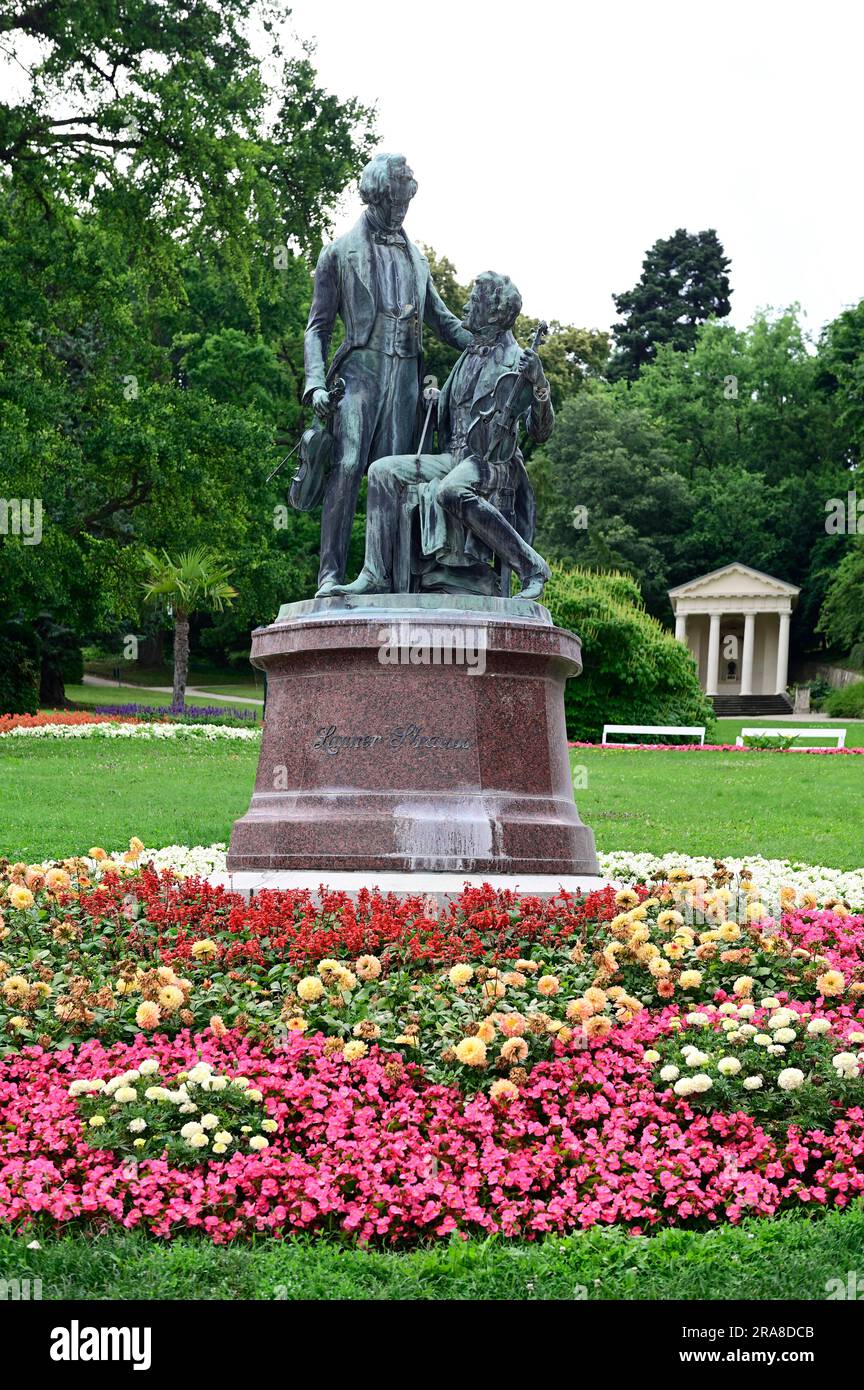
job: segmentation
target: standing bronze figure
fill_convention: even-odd
[[[427,260],[401,230],[417,182],[403,155],[378,154],[363,170],[359,190],[367,210],[352,230],[323,249],[316,268],[313,299],[305,339],[305,404],[311,404],[318,418],[327,422],[332,442],[327,450],[329,469],[323,500],[318,596],[330,593],[344,580],[348,546],[360,485],[370,462],[381,456],[406,453],[415,445],[422,369],[422,340],[425,321],[443,341],[462,350],[471,342],[471,334],[446,307],[432,282]],[[328,368],[327,355],[337,315],[344,325],[344,339]],[[334,411],[328,388],[339,377],[345,382],[343,399]]]

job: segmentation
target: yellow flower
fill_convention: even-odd
[[[679,982],[682,988],[687,989],[696,989],[701,985],[702,979],[702,972],[695,970],[684,970],[679,977]]]
[[[751,993],[755,982],[753,978],[745,975],[735,980],[733,987],[733,993],[740,997],[748,997]]]
[[[503,998],[506,993],[506,986],[498,979],[491,978],[483,981],[482,992],[487,999]]]
[[[685,920],[682,914],[675,910],[665,910],[658,915],[657,922],[657,926],[660,930],[664,930],[683,925]]]
[[[33,906],[34,900],[33,893],[27,888],[22,885],[12,885],[7,891],[8,900],[13,908],[20,910],[25,910]]]
[[[218,945],[209,938],[200,940],[194,943],[191,949],[191,955],[196,958],[204,958],[217,955],[219,950]]]
[[[13,975],[5,979],[2,986],[3,995],[7,1003],[12,1004],[27,998],[29,994],[29,985],[25,977],[18,975]]]
[[[831,969],[818,976],[816,983],[821,994],[828,996],[842,994],[845,988],[845,976],[838,970]]]
[[[493,1082],[490,1088],[490,1097],[493,1102],[502,1101],[508,1101],[519,1095],[518,1087],[513,1082],[502,1078]]]
[[[100,847],[90,847],[87,857],[100,862],[108,858],[106,851]]]
[[[351,1061],[358,1060],[366,1055],[368,1049],[366,1043],[359,1039],[355,1039],[347,1043],[344,1048],[342,1054],[347,1061]]]
[[[71,879],[69,873],[60,868],[53,868],[48,871],[45,877],[45,883],[47,888],[53,891],[57,891],[69,888],[71,884]]]
[[[481,1067],[485,1065],[487,1056],[486,1045],[479,1037],[474,1036],[463,1039],[457,1045],[455,1049],[457,1060],[464,1065]]]
[[[285,1019],[285,1025],[288,1031],[303,1033],[307,1030],[308,1026],[307,1020],[301,1016],[293,1016]]]
[[[543,975],[537,982],[537,989],[539,994],[546,997],[551,997],[560,992],[560,981],[553,975]]]
[[[129,852],[137,858],[143,851],[145,847],[142,841],[137,837],[134,836],[130,838],[129,845]]]
[[[153,1029],[159,1024],[161,1016],[159,1006],[155,1003],[151,1001],[143,1001],[138,1007],[135,1017],[137,1026],[143,1029]]]
[[[614,900],[619,907],[628,908],[636,906],[639,902],[639,895],[631,888],[625,888],[616,892]]]
[[[177,1011],[184,1004],[184,996],[182,991],[173,985],[166,985],[160,990],[158,995],[159,1005],[169,1014]]]
[[[758,921],[762,920],[770,915],[766,906],[761,901],[753,901],[748,904],[746,911],[746,915],[750,921]]]
[[[476,1036],[484,1043],[490,1043],[494,1040],[496,1028],[495,1021],[491,1018],[486,1018],[479,1024]]]
[[[306,1002],[315,1002],[322,998],[325,993],[325,988],[321,980],[313,976],[307,976],[300,980],[297,986],[296,992],[299,997]]]
[[[473,968],[469,965],[464,963],[460,963],[453,966],[450,970],[448,976],[450,982],[453,986],[458,987],[465,985],[473,978],[474,972]]]

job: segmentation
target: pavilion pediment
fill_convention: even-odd
[[[752,603],[761,600],[784,600],[793,604],[800,591],[797,587],[745,565],[738,563],[733,563],[689,581],[670,590],[668,595],[674,600],[713,600],[734,599]]]

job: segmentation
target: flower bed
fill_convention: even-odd
[[[307,1229],[384,1242],[491,1232],[527,1238],[614,1222],[641,1233],[663,1225],[708,1224],[797,1208],[843,1207],[864,1189],[864,916],[838,895],[781,888],[777,916],[769,913],[755,878],[718,864],[709,877],[671,868],[665,879],[550,901],[487,889],[467,889],[444,910],[430,900],[363,892],[355,903],[337,893],[262,893],[250,903],[205,883],[148,867],[142,844],[110,859],[101,848],[54,867],[0,864],[0,1220],[139,1225],[161,1237],[197,1228],[216,1241]]]
[[[33,718],[33,723],[17,722],[9,726],[0,727],[0,738],[14,738],[18,737],[66,739],[96,738],[101,739],[129,738],[146,740],[189,739],[214,741],[222,739],[252,741],[259,740],[262,732],[258,729],[205,723],[163,722],[125,719],[109,715],[75,717],[53,713],[43,722],[34,722],[39,716],[18,716],[13,718]]]

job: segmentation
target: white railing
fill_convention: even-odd
[[[608,734],[646,734],[688,736],[694,741],[698,741],[700,745],[704,745],[706,726],[641,726],[610,724],[603,726],[602,745],[621,747],[638,747],[638,744],[611,742],[608,738]]]

